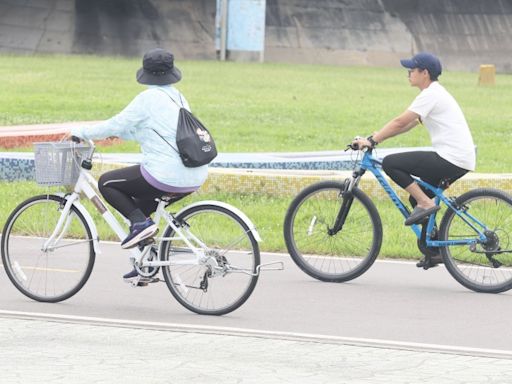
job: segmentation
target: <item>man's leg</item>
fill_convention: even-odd
[[[411,175],[419,177],[424,181],[436,186],[445,178],[455,180],[467,172],[467,171],[460,168],[443,159],[436,152],[416,151],[390,155],[384,158],[383,167],[386,173],[400,186],[410,193],[412,201],[418,202],[411,215],[406,221],[406,225],[411,225],[428,216],[439,209],[432,200],[433,195],[429,193],[426,194],[419,185],[415,183]]]

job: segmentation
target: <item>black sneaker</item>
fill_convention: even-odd
[[[426,209],[416,206],[410,215],[405,221],[404,223],[406,226],[410,226],[414,224],[417,224],[421,222],[432,214],[436,212],[441,209],[441,207],[436,205],[434,206]]]
[[[149,218],[143,222],[135,223],[130,227],[130,231],[129,235],[125,238],[121,244],[122,249],[128,249],[138,245],[136,244],[145,239],[149,238],[153,236],[158,232],[158,228],[156,224]]]
[[[140,276],[135,268],[133,270],[123,275],[123,278],[124,282],[132,284],[134,286],[140,286],[138,287],[146,286],[150,283],[158,282],[161,281],[157,278],[153,277],[146,277]]]
[[[131,271],[123,275],[123,280],[128,283],[132,283],[133,285],[142,286],[146,286],[150,283],[154,282],[159,281],[157,278],[140,276],[134,267]],[[158,251],[156,247],[152,246],[150,250],[150,254],[147,260],[151,261],[157,258]],[[157,269],[153,275],[154,276],[158,271],[158,267],[148,267],[151,268],[155,268]],[[143,248],[142,246],[138,248]]]
[[[138,277],[139,275],[136,269],[134,267],[133,270],[129,272],[124,275],[123,274],[123,278],[126,282],[126,280],[130,281],[134,278]]]
[[[141,280],[142,278],[138,273],[136,269],[134,267],[133,270],[123,275],[123,281],[127,283],[132,284],[132,286],[140,286],[140,287],[149,285],[148,284],[148,282],[145,282]]]
[[[435,254],[437,255],[432,255],[430,258],[430,262],[427,264],[425,255],[416,265],[417,267],[426,269],[437,266],[438,265],[443,263],[442,255],[440,254]]]

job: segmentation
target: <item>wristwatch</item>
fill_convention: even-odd
[[[367,138],[367,139],[370,143],[373,149],[374,148],[378,145],[378,144],[379,143],[374,140],[372,135],[368,137]]]

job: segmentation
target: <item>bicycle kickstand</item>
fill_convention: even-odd
[[[261,264],[256,267],[256,271],[255,275],[259,275],[261,271],[277,271],[284,270],[284,263],[280,261],[274,261],[276,262],[272,262]],[[275,268],[270,266],[275,265]]]

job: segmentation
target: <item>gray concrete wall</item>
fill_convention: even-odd
[[[214,35],[215,1],[201,0],[0,0],[0,51],[27,53],[41,52],[74,53],[90,53],[114,55],[139,55],[148,49],[157,46],[171,48],[178,57],[196,59],[215,58]]]
[[[512,0],[267,0],[267,17],[265,61],[358,65],[396,66],[398,59],[424,49],[439,55],[447,69],[476,71],[480,64],[494,63],[500,72],[512,72]],[[215,0],[0,0],[0,51],[27,53],[42,52],[137,55],[154,46],[166,47],[174,51],[178,58],[201,59],[216,59],[214,43]]]
[[[447,69],[474,70],[482,63],[494,63],[500,71],[512,72],[512,0],[322,0],[313,1],[303,0],[267,0],[267,34],[266,59],[273,61],[290,61],[370,65],[396,65],[399,58],[424,50],[439,54]]]

